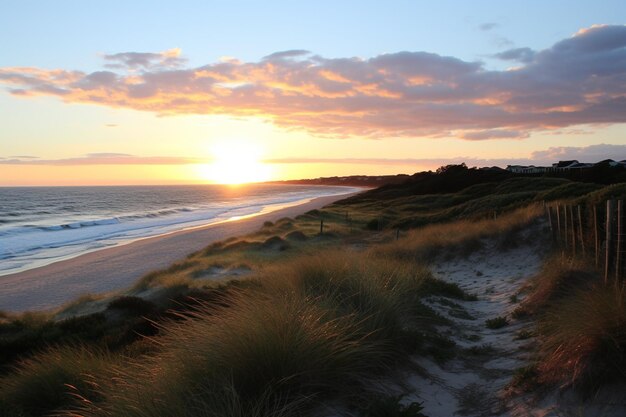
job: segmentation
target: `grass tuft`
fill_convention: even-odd
[[[506,317],[498,316],[498,317],[491,319],[486,320],[485,324],[487,328],[492,329],[499,329],[508,325],[509,323],[508,319]]]
[[[603,284],[598,282],[590,288],[576,291],[555,302],[548,308],[539,325],[541,361],[538,366],[541,381],[573,386],[588,394],[595,392],[603,384],[619,381],[626,382],[626,285],[622,283]]]
[[[82,347],[73,347],[67,346],[60,348],[52,348],[20,363],[12,374],[0,379],[0,408],[11,409],[18,415],[42,415],[54,411],[58,411],[71,405],[77,392],[95,394],[98,380],[104,377],[109,367],[118,360],[106,352]]]

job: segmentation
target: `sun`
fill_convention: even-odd
[[[227,142],[221,142],[212,146],[211,153],[213,157],[213,161],[208,164],[198,166],[198,174],[203,179],[218,184],[230,184],[232,185],[268,181],[271,177],[271,167],[261,161],[262,152],[260,148],[252,142],[240,140],[231,140]]]

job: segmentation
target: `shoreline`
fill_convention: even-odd
[[[43,266],[16,273],[0,276],[0,310],[16,313],[27,311],[39,311],[53,309],[87,294],[105,293],[130,287],[136,281],[148,272],[164,268],[194,252],[203,248],[212,243],[232,237],[240,236],[257,231],[265,221],[275,221],[284,217],[293,217],[311,210],[320,208],[358,193],[353,192],[344,194],[313,198],[307,202],[251,216],[140,239],[129,243],[86,253],[69,259],[62,260]]]

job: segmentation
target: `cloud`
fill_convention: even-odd
[[[68,103],[87,103],[152,112],[161,115],[198,114],[261,117],[285,128],[305,130],[320,136],[343,137],[352,136],[377,137],[436,137],[455,136],[469,140],[528,137],[533,131],[557,131],[582,125],[606,125],[626,122],[626,26],[593,26],[582,30],[544,50],[533,51],[528,48],[518,48],[499,53],[499,58],[519,61],[522,65],[510,70],[494,71],[486,69],[483,64],[431,53],[406,51],[379,55],[369,58],[325,58],[300,49],[271,54],[256,62],[244,62],[231,58],[197,67],[184,67],[178,50],[155,53],[125,53],[104,56],[108,66],[119,65],[119,69],[87,73],[74,70],[11,67],[0,68],[0,82],[6,85],[10,93],[21,97],[54,96]]]
[[[310,54],[310,51],[304,50],[288,50],[286,51],[276,52],[264,57],[263,56],[263,60],[279,60],[295,58]]]
[[[519,62],[524,63],[529,63],[533,61],[536,52],[529,48],[525,47],[523,48],[516,48],[507,50],[493,55],[493,57],[503,60],[510,60]]]
[[[322,158],[287,158],[269,159],[263,162],[279,164],[295,164],[318,163],[381,165],[413,165],[417,167],[437,167],[450,164],[459,164],[463,162],[470,166],[484,167],[488,166],[527,165],[547,166],[560,160],[576,160],[593,163],[608,159],[612,159],[617,161],[626,160],[626,145],[604,144],[599,144],[581,147],[552,147],[545,150],[540,150],[532,152],[529,157],[519,158],[480,158],[464,156],[449,158]]]
[[[507,138],[508,139],[521,139],[529,137],[529,135],[527,132],[511,130],[497,129],[492,129],[490,130],[484,130],[472,132],[464,132],[460,134],[460,137],[465,139],[474,140],[499,139]]]
[[[596,162],[607,159],[619,160],[626,160],[626,145],[602,144],[598,144],[585,147],[552,147],[546,150],[532,152],[531,159],[555,161],[562,160],[578,160],[582,162]]]
[[[492,22],[487,22],[482,24],[478,26],[478,28],[483,31],[489,31],[498,27],[499,25],[498,23]]]
[[[112,54],[105,54],[103,57],[106,62],[105,67],[114,69],[121,68],[125,68],[134,69],[139,68],[148,69],[154,67],[178,67],[183,65],[187,61],[180,57],[181,51],[178,47],[158,53],[134,52],[127,52]]]
[[[301,157],[265,159],[261,162],[268,164],[345,164],[391,166],[415,166],[414,170],[431,169],[444,165],[466,163],[470,166],[505,166],[509,164],[519,164],[530,163],[528,158],[502,159],[486,159],[459,156],[452,158],[313,158]],[[10,159],[0,158],[0,165],[29,165],[62,166],[111,165],[181,165],[210,163],[211,159],[204,159],[189,157],[164,157],[160,156],[148,157],[141,157],[128,154],[108,153],[92,153],[81,157],[54,159],[32,159],[14,158]]]
[[[4,158],[0,158],[0,165],[34,165],[57,166],[105,165],[177,165],[206,163],[211,161],[206,159],[186,157],[166,157],[162,156],[148,157],[144,157],[121,153],[90,153],[80,157],[53,159],[32,159],[37,157],[16,156],[9,159]]]

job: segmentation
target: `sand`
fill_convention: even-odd
[[[164,268],[211,243],[231,237],[244,235],[257,231],[265,221],[275,221],[284,217],[292,217],[324,206],[354,194],[345,194],[316,198],[306,203],[247,218],[144,239],[130,243],[89,253],[41,267],[0,277],[0,310],[15,312],[52,309],[86,294],[94,294],[120,290],[130,286],[143,275],[153,270]]]
[[[434,275],[443,280],[454,283],[469,293],[477,295],[477,301],[452,300],[437,296],[422,300],[452,323],[448,326],[440,326],[439,332],[455,342],[457,348],[464,349],[455,358],[443,363],[438,363],[429,357],[417,355],[412,358],[413,366],[388,378],[377,382],[374,387],[387,394],[401,397],[402,404],[422,403],[424,415],[431,417],[582,417],[626,417],[625,385],[606,386],[593,397],[585,400],[570,389],[566,390],[553,389],[541,397],[511,389],[510,384],[517,370],[532,363],[535,350],[534,338],[518,338],[520,330],[532,331],[535,323],[529,318],[518,320],[512,318],[512,313],[526,294],[523,290],[529,279],[539,271],[547,250],[539,243],[540,239],[527,239],[539,236],[537,228],[525,231],[529,235],[519,240],[530,242],[508,250],[501,249],[496,239],[486,239],[482,249],[466,258],[438,259],[431,266]],[[351,415],[342,403],[325,405],[321,408],[320,417],[334,417]],[[497,329],[487,328],[485,321],[497,317],[508,317],[510,325]]]
[[[466,258],[438,261],[432,267],[435,276],[449,282],[455,283],[468,293],[477,295],[478,301],[453,300],[456,305],[447,304],[439,297],[431,297],[425,301],[434,309],[452,321],[452,326],[443,328],[441,332],[450,338],[461,349],[476,349],[474,354],[462,353],[452,360],[439,364],[428,358],[419,356],[413,359],[428,375],[416,375],[409,378],[409,384],[414,391],[412,400],[423,402],[425,414],[431,417],[448,417],[456,415],[478,416],[509,416],[525,414],[514,414],[507,393],[507,386],[518,368],[529,365],[529,352],[525,347],[531,340],[519,340],[516,336],[520,330],[532,326],[530,322],[511,319],[511,314],[523,297],[519,292],[528,279],[539,271],[542,261],[541,245],[523,246],[504,251],[499,248],[497,241],[487,240],[483,249]],[[508,317],[510,324],[499,329],[487,329],[485,321],[498,317]]]

